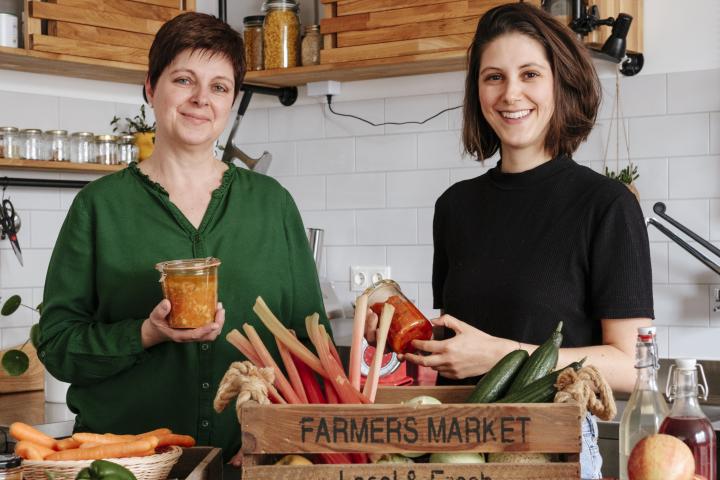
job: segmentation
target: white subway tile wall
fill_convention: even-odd
[[[349,272],[350,265],[388,265],[406,293],[430,317],[440,313],[432,308],[432,223],[434,202],[451,184],[480,175],[496,164],[497,156],[480,164],[462,155],[461,143],[462,109],[449,111],[422,125],[374,127],[357,120],[333,115],[324,105],[305,98],[294,107],[251,108],[242,123],[235,142],[250,156],[259,156],[265,149],[274,155],[268,173],[292,192],[306,226],[326,229],[321,273],[333,282],[342,301],[348,304],[357,294],[350,291]],[[667,205],[667,213],[702,236],[720,245],[720,89],[720,70],[622,77],[620,83],[623,120],[619,134],[612,119],[616,78],[602,79],[604,98],[596,128],[574,157],[599,172],[606,163],[612,169],[626,167],[628,147],[641,176],[637,182],[644,216],[654,216],[653,205],[660,200]],[[720,314],[711,312],[712,285],[720,285],[720,278],[651,226],[649,232],[659,347],[662,357],[687,355],[720,360]],[[71,190],[12,187],[7,190],[24,222],[19,237],[27,265],[21,268],[7,242],[0,242],[0,295],[5,298],[17,292],[30,307],[40,302],[45,273],[57,232],[77,191]],[[28,127],[106,130],[112,115],[135,116],[139,106],[0,91],[0,124]],[[360,116],[374,122],[420,121],[444,109],[462,104],[461,82],[438,81],[436,94],[416,96],[411,89],[392,97],[343,102],[342,94],[334,99],[333,107],[339,112]],[[10,317],[0,319],[0,346],[22,343],[37,315],[23,308]],[[66,174],[0,170],[0,176],[74,178]],[[381,93],[398,84],[398,78],[364,83]]]

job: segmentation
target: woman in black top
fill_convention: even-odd
[[[473,383],[507,353],[519,348],[532,352],[549,336],[561,319],[564,323],[564,339],[558,362],[559,367],[588,356],[587,363],[596,366],[616,391],[631,391],[635,380],[634,350],[637,327],[649,326],[653,317],[652,290],[648,238],[638,201],[625,186],[575,163],[570,156],[592,131],[600,101],[599,80],[584,46],[575,39],[569,29],[542,10],[523,3],[496,6],[481,18],[470,50],[464,106],[463,140],[466,151],[481,161],[500,151],[501,161],[485,175],[453,185],[437,200],[435,212],[433,281],[434,305],[444,313],[432,322],[446,329],[446,340],[416,341],[415,346],[429,355],[407,354],[408,361],[436,369],[440,383]],[[374,317],[367,330],[372,341]]]

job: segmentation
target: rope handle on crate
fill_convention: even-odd
[[[613,419],[617,413],[617,409],[612,391],[608,383],[594,366],[588,365],[576,372],[572,368],[568,368],[561,372],[555,385],[557,392],[554,399],[554,403],[576,403],[580,405],[582,416],[588,411],[602,420],[608,421]]]
[[[268,389],[272,387],[275,376],[272,368],[259,368],[248,361],[242,362],[233,362],[224,375],[221,382],[214,400],[214,409],[218,413],[222,412],[230,401],[237,397],[236,404],[236,411],[239,420],[241,407],[244,403],[252,401],[261,404],[270,404]]]

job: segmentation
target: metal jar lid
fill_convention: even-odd
[[[19,457],[12,454],[0,454],[0,469],[9,469],[18,467],[21,465],[22,459]]]
[[[310,24],[308,25],[304,25],[303,30],[305,34],[309,33],[310,32],[320,32],[320,25],[314,24]]]
[[[19,129],[15,127],[0,127],[0,132],[5,133],[15,133],[19,132]]]
[[[39,129],[24,129],[20,131],[20,133],[29,134],[42,134],[42,131]]]
[[[61,130],[57,129],[59,130],[49,130],[44,133],[48,135],[63,136],[67,136],[67,130]]]
[[[273,10],[285,10],[298,11],[298,5],[295,0],[266,0],[262,7],[262,11],[267,12]]]
[[[253,16],[248,16],[244,17],[243,22],[244,26],[262,26],[264,21],[265,17],[264,15],[255,15]]]
[[[92,132],[76,132],[71,135],[74,137],[86,138],[90,138],[94,137],[94,133]]]
[[[112,135],[98,135],[94,137],[97,142],[116,142],[117,138],[116,136]]]
[[[118,139],[118,143],[125,144],[130,144],[134,143],[135,139],[134,135],[130,134],[125,134],[127,135],[121,135]]]

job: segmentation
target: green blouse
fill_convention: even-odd
[[[248,323],[254,326],[273,355],[279,359],[274,339],[251,309],[257,296],[262,296],[276,316],[306,341],[305,316],[317,311],[328,329],[315,266],[299,212],[289,193],[272,178],[230,165],[212,196],[200,226],[196,229],[170,200],[166,191],[132,164],[128,168],[92,182],[78,193],[64,222],[49,265],[44,292],[44,308],[40,321],[39,357],[53,376],[71,384],[67,398],[69,408],[77,414],[75,427],[77,431],[137,433],[164,426],[195,437],[199,444],[223,447],[226,459],[237,451],[240,444],[239,424],[232,404],[219,415],[213,411],[213,400],[222,376],[232,362],[246,359],[224,339],[227,332]],[[212,343],[161,343],[146,350],[141,345],[140,326],[163,296],[155,264],[166,260],[205,257],[210,256],[220,258],[218,295],[227,313],[222,334]]]

